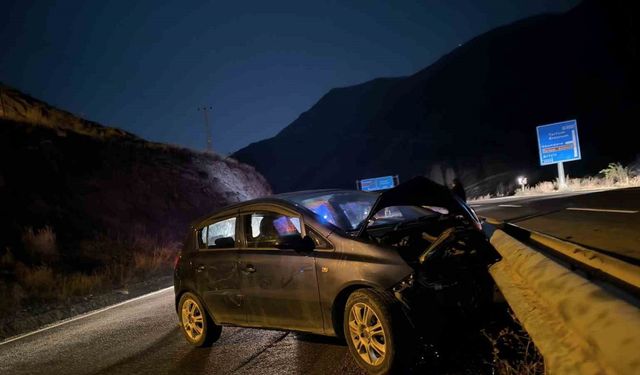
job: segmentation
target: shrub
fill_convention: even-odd
[[[160,260],[158,258],[144,252],[136,252],[134,255],[134,263],[133,267],[136,273],[141,273],[144,275],[155,271],[160,268],[161,264]]]
[[[492,359],[491,364],[493,368],[493,373],[500,375],[540,375],[544,374],[544,361],[542,356],[527,333],[517,322],[517,319],[512,315],[514,327],[506,327],[502,329],[496,334],[490,334],[485,331],[482,332],[491,345],[492,354]]]
[[[14,256],[9,248],[6,248],[4,253],[0,258],[0,270],[7,272],[8,271],[13,271],[15,267],[16,261]]]
[[[50,299],[56,297],[56,287],[57,285],[55,276],[52,269],[47,266],[40,266],[33,268],[29,268],[24,266],[16,267],[18,282],[22,285],[29,296],[42,299]]]
[[[0,314],[9,311],[17,306],[29,305],[66,300],[72,297],[84,296],[107,291],[113,288],[126,288],[132,282],[140,281],[150,276],[170,275],[175,257],[179,248],[179,243],[169,242],[162,242],[149,236],[142,235],[124,240],[120,238],[115,239],[101,235],[90,241],[83,241],[74,249],[75,253],[71,256],[75,263],[75,267],[67,261],[64,268],[59,264],[51,265],[41,260],[52,258],[48,255],[55,244],[55,235],[51,228],[46,227],[38,232],[29,227],[24,231],[23,242],[33,256],[41,261],[30,266],[16,260],[9,248],[0,254],[0,271],[13,279],[15,273],[15,281],[8,282],[0,277]]]
[[[74,249],[75,250],[74,257],[78,263],[83,264],[83,268],[86,270],[91,269],[97,269],[114,262],[122,262],[122,258],[126,258],[127,250],[119,243],[105,236],[98,236],[92,240],[81,240]]]
[[[96,273],[89,275],[78,273],[61,278],[60,286],[60,297],[65,298],[72,296],[81,296],[88,295],[100,289],[103,283],[103,275]]]
[[[608,167],[600,171],[601,177],[570,178],[567,176],[566,182],[568,191],[574,191],[608,188],[613,188],[623,186],[640,186],[640,176],[635,175],[635,172],[629,167],[625,167],[618,163],[610,163]],[[539,183],[532,187],[525,187],[525,190],[520,189],[516,190],[515,195],[523,195],[542,194],[554,192],[558,186],[557,177],[553,182],[547,181]]]
[[[133,248],[142,251],[149,251],[154,248],[158,246],[158,241],[150,236],[146,235],[144,228],[136,228],[134,232],[140,234],[133,237],[128,245]]]
[[[55,262],[59,259],[59,255],[56,243],[56,236],[53,230],[50,226],[46,226],[43,228],[34,232],[33,227],[27,227],[22,234],[22,243],[32,261],[48,264]]]
[[[10,283],[0,280],[0,296],[2,296],[2,299],[0,299],[0,317],[5,315],[15,313],[15,310],[21,307],[21,301],[25,295],[24,291],[20,285],[12,282]]]
[[[161,271],[165,271],[170,270],[173,264],[173,261],[178,251],[177,248],[177,244],[171,244],[163,246],[159,246],[154,249],[152,253],[139,251],[133,254],[133,268],[137,275],[142,275],[144,276],[157,273]]]
[[[473,197],[468,200],[470,202],[483,200],[487,200],[493,197],[492,196],[489,192],[488,194],[479,196]]]
[[[610,183],[614,184],[619,183],[628,185],[630,181],[630,172],[629,168],[625,167],[620,163],[610,163],[607,168],[600,171],[601,174],[604,174],[605,178],[610,181]]]
[[[105,287],[125,287],[131,282],[133,274],[132,268],[125,264],[121,263],[110,263],[100,271],[106,281]]]
[[[529,195],[540,194],[551,193],[556,190],[556,185],[552,182],[548,181],[544,181],[539,183],[534,186],[525,186],[524,190],[520,189],[516,190],[515,195]]]

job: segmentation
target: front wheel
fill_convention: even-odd
[[[204,347],[209,346],[220,338],[222,327],[215,324],[204,308],[204,306],[198,297],[192,293],[187,292],[181,298],[179,304],[179,314],[182,331],[188,342],[197,347]]]
[[[344,332],[349,349],[359,366],[372,374],[385,374],[400,370],[408,363],[403,363],[410,350],[409,344],[412,340],[407,337],[406,320],[400,311],[397,300],[391,294],[371,289],[359,289],[352,293],[348,298],[344,314]]]

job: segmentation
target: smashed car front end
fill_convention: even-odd
[[[471,208],[450,193],[448,189],[425,178],[417,178],[381,194],[362,228],[357,235],[382,247],[394,249],[415,272],[397,283],[391,290],[402,304],[413,326],[428,340],[440,337],[448,322],[472,322],[480,318],[492,303],[494,284],[488,272],[488,266],[498,260],[498,255],[488,241],[482,230],[480,221]],[[425,209],[433,213],[414,220],[399,222],[395,224],[376,219],[376,213],[392,208],[402,210],[408,207]]]

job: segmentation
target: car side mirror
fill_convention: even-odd
[[[294,235],[285,236],[279,238],[275,246],[279,249],[292,249],[299,252],[309,252],[315,250],[315,244],[312,238],[308,236],[302,237],[299,233]]]

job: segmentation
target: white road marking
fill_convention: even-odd
[[[47,330],[58,327],[62,325],[95,315],[103,312],[123,305],[132,302],[145,298],[173,289],[173,286],[171,286],[160,290],[143,295],[109,306],[83,314],[60,321],[46,326],[37,330],[16,336],[15,336],[4,341],[0,342],[0,346],[10,343]]]
[[[636,210],[626,210],[606,209],[585,208],[578,208],[570,207],[565,209],[575,211],[583,211],[602,212],[619,213],[630,214],[634,214],[640,212]]]
[[[522,205],[510,204],[500,204],[499,207],[506,207],[517,208],[522,207]]]

